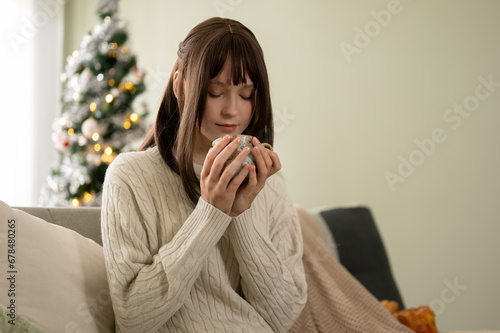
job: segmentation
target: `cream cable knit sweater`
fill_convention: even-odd
[[[156,147],[143,152],[120,154],[108,168],[103,192],[102,227],[104,251],[112,300],[119,332],[286,332],[293,324],[304,306],[307,296],[302,260],[302,238],[297,214],[280,178],[276,175],[269,178],[265,187],[254,201],[251,208],[233,219],[200,198],[195,208],[184,192],[180,177],[165,164]]]

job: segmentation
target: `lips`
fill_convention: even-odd
[[[217,124],[217,125],[222,131],[227,132],[232,132],[236,130],[237,126],[238,125],[232,124]]]

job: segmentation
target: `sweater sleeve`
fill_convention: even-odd
[[[284,185],[279,176],[274,176],[274,181],[268,181],[269,188],[263,204],[254,204],[251,208],[234,218],[229,228],[231,240],[239,265],[242,289],[247,300],[260,314],[276,332],[285,332],[289,330],[305,305],[307,297],[307,289],[302,261],[303,248],[300,226],[295,208],[286,193]],[[269,231],[265,230],[258,219],[269,215],[270,223]]]
[[[154,218],[158,215],[152,209],[152,204],[139,194],[140,188],[145,186],[139,183],[126,184],[123,168],[117,171],[110,167],[107,174],[103,192],[102,225],[103,245],[111,296],[118,330],[124,332],[155,332],[170,319],[185,302],[195,281],[199,275],[205,259],[220,239],[231,221],[229,217],[201,199],[191,214],[182,225],[171,241],[161,246],[156,252],[151,244],[158,241],[153,239],[156,230]],[[170,223],[169,216],[162,216],[163,220],[157,223]],[[169,207],[174,212],[176,207]]]

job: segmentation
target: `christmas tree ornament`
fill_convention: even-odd
[[[99,134],[101,129],[99,124],[96,119],[92,118],[88,118],[82,123],[81,130],[82,134],[88,139],[91,139],[94,134],[97,133]]]
[[[136,150],[146,130],[145,119],[148,113],[145,103],[137,99],[146,89],[144,81],[146,73],[137,64],[136,59],[127,45],[128,34],[125,22],[117,18],[117,0],[100,0],[98,8],[98,13],[101,20],[82,40],[79,49],[72,52],[66,59],[65,72],[60,76],[63,86],[61,115],[55,119],[52,128],[52,140],[59,157],[40,192],[40,205],[45,206],[100,206],[102,186],[106,169],[119,153]]]
[[[52,139],[55,148],[58,152],[63,153],[69,150],[70,146],[69,134],[68,134],[64,132],[61,132],[57,133],[53,133],[52,135]]]

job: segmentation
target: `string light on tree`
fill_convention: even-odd
[[[86,204],[91,203],[93,201],[93,197],[89,192],[85,192],[83,196],[83,203]]]
[[[139,115],[137,113],[133,113],[130,115],[130,119],[133,123],[137,123],[139,120]]]
[[[75,198],[72,199],[71,203],[73,207],[79,207],[80,205],[79,199],[75,197]]]

